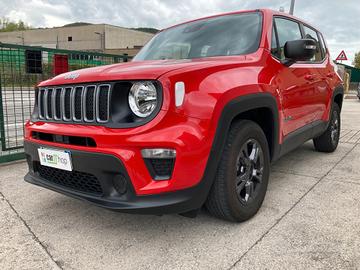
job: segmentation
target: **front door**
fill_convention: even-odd
[[[309,124],[315,120],[317,111],[317,107],[315,103],[314,96],[316,92],[316,86],[319,80],[321,79],[316,71],[312,69],[310,64],[296,63],[289,67],[282,65],[279,70],[274,81],[278,89],[282,105],[282,123],[283,137],[294,131]],[[285,59],[284,50],[284,46],[287,41],[302,39],[301,27],[299,23],[293,20],[280,17],[275,17],[274,22],[274,28],[275,38],[277,38],[277,50],[272,50],[274,61],[281,61]]]

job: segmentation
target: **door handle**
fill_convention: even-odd
[[[315,75],[309,74],[304,76],[305,80],[310,81],[314,81],[315,79]]]

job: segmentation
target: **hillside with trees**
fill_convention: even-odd
[[[33,28],[24,22],[20,20],[17,22],[10,21],[9,19],[5,18],[1,19],[0,20],[0,32],[5,32],[22,31],[26,30],[33,29]],[[140,27],[138,28],[128,28],[135,30],[154,34],[158,32],[159,32],[159,30],[155,28],[145,27]],[[76,23],[72,23],[64,25],[63,27],[83,26],[87,25],[91,25],[91,23],[83,22],[74,22]]]
[[[31,27],[22,21],[20,20],[17,22],[13,22],[6,18],[2,18],[4,19],[0,19],[0,32],[7,32],[20,31],[27,30],[31,29]]]

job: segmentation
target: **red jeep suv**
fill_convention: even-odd
[[[32,118],[25,126],[25,150],[29,167],[26,181],[106,208],[130,213],[157,214],[179,213],[190,216],[195,214],[204,204],[210,213],[220,218],[233,221],[244,221],[256,214],[264,199],[267,188],[271,162],[313,138],[315,150],[332,153],[337,147],[340,133],[340,114],[343,97],[343,84],[336,72],[322,34],[312,26],[292,16],[269,10],[251,10],[209,17],[173,26],[158,33],[138,54],[131,62],[80,70],[60,75],[39,84],[36,90],[36,102]]]

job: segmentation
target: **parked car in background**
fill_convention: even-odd
[[[40,83],[35,94],[37,100],[31,120],[25,125],[25,150],[29,167],[25,181],[111,209],[131,213],[158,214],[179,213],[193,216],[204,205],[214,216],[232,221],[244,221],[255,215],[261,206],[267,190],[271,163],[312,138],[316,151],[333,152],[337,148],[340,134],[340,115],[343,98],[343,85],[335,70],[322,34],[308,23],[287,14],[265,9],[231,13],[205,18],[174,26],[159,32],[131,62],[87,69],[64,74]]]

